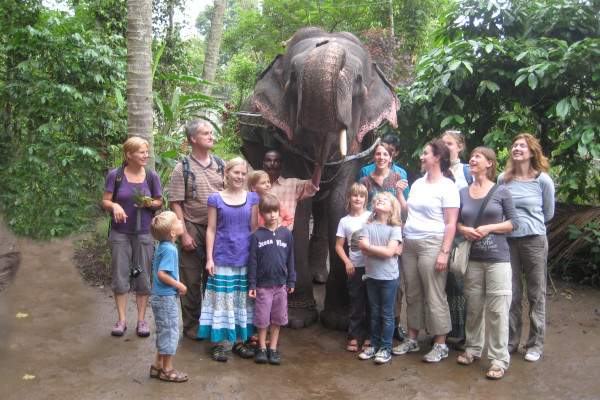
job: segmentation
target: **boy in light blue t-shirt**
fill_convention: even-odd
[[[179,337],[178,303],[177,294],[184,295],[187,291],[187,287],[179,281],[178,256],[175,240],[183,233],[182,221],[177,218],[176,214],[170,211],[166,211],[156,216],[152,221],[150,229],[153,237],[160,242],[155,251],[153,266],[153,280],[152,295],[150,301],[155,317],[157,340],[156,338],[157,354],[155,362],[150,369],[150,377],[169,382],[184,382],[188,380],[188,375],[172,367],[172,358],[176,351]]]

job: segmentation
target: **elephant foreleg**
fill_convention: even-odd
[[[326,207],[327,205],[325,200],[320,201],[313,201],[312,213],[313,219],[313,226],[312,233],[310,237],[309,246],[308,264],[311,271],[312,282],[318,284],[322,284],[326,283],[328,275],[327,261],[328,249],[328,239]]]
[[[312,287],[311,276],[308,266],[309,223],[312,205],[312,197],[299,202],[296,209],[293,232],[294,242],[294,259],[297,278],[295,291],[288,296],[288,315],[290,328],[298,329],[312,325],[318,321],[318,313]]]
[[[347,276],[344,264],[335,251],[335,239],[339,220],[345,215],[345,199],[346,193],[350,185],[355,181],[358,171],[359,166],[358,162],[352,162],[344,166],[344,170],[339,181],[336,182],[336,186],[331,190],[327,202],[328,206],[326,211],[328,223],[329,253],[329,272],[326,289],[325,305],[324,309],[321,313],[321,321],[323,325],[330,329],[334,329],[348,331],[348,312],[349,300],[347,288]]]

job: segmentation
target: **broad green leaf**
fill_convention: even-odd
[[[516,57],[515,58],[516,61],[520,61],[523,58],[529,54],[529,53],[530,52],[526,51],[521,53]]]
[[[592,130],[586,130],[583,134],[581,138],[582,143],[586,145],[586,146],[591,143],[594,139],[594,131]]]
[[[115,96],[117,103],[119,109],[122,109],[124,105],[124,100],[121,92],[117,86],[115,89]]]
[[[561,118],[563,118],[568,114],[569,110],[569,98],[564,98],[558,102],[556,106],[556,115]]]
[[[472,64],[471,63],[467,61],[463,61],[462,63],[468,71],[472,74],[473,72]]]
[[[455,116],[454,114],[454,119],[457,123],[462,124],[466,123],[465,122],[465,119],[460,115],[456,114]]]
[[[492,92],[494,93],[500,90],[500,86],[494,82],[489,81],[487,84],[488,89]]]
[[[440,126],[442,128],[446,127],[448,124],[454,120],[454,116],[450,116],[445,118],[444,118],[441,123]]]
[[[579,101],[575,95],[570,97],[570,103],[573,108],[574,109],[578,111],[580,108],[581,107]]]
[[[582,158],[586,158],[588,154],[588,151],[587,146],[580,141],[579,140],[578,147],[578,153]]]
[[[168,151],[161,153],[162,157],[170,158],[174,158],[178,156],[179,153],[175,150],[171,150],[173,151]]]
[[[176,87],[174,91],[173,90],[173,95],[171,105],[171,111],[176,112],[180,106],[180,98],[182,91],[180,87]]]
[[[528,81],[529,87],[533,90],[535,90],[537,86],[538,82],[538,79],[535,73],[531,72],[528,77]]]
[[[491,53],[494,48],[494,44],[493,43],[489,43],[485,46],[485,50],[488,54]]]
[[[455,61],[450,62],[448,66],[448,70],[450,71],[454,71],[455,70],[460,66],[462,62],[460,61],[455,60]]]
[[[156,70],[160,59],[164,50],[166,46],[166,40],[165,43],[163,43],[157,51],[155,55],[153,64],[152,73],[152,77],[154,80]]]
[[[443,85],[447,85],[448,82],[451,76],[451,74],[449,73],[444,73],[440,78],[442,86]]]
[[[527,79],[527,75],[523,74],[524,75],[520,75],[515,82],[515,86],[517,86],[526,79]]]

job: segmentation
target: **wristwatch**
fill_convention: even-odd
[[[442,249],[441,252],[445,254],[449,254],[450,251],[448,250]]]

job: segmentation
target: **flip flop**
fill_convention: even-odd
[[[169,371],[166,371],[162,370],[159,376],[160,381],[175,382],[186,382],[188,379],[188,375],[174,368]]]
[[[350,339],[348,342],[347,347],[347,351],[352,352],[357,352],[358,350],[358,340],[356,339]]]
[[[150,378],[159,378],[161,370],[162,369],[157,368],[153,365],[152,364],[150,370],[149,374]]]
[[[466,352],[463,352],[457,359],[457,363],[463,365],[471,365],[473,362],[478,360],[479,358],[470,353]],[[462,361],[461,362],[460,357],[464,358],[467,361]]]
[[[505,369],[499,366],[500,365],[492,364],[486,375],[487,378],[491,380],[498,380],[503,378],[505,373]],[[500,374],[498,375],[493,375],[489,374],[492,372],[500,372]]]

